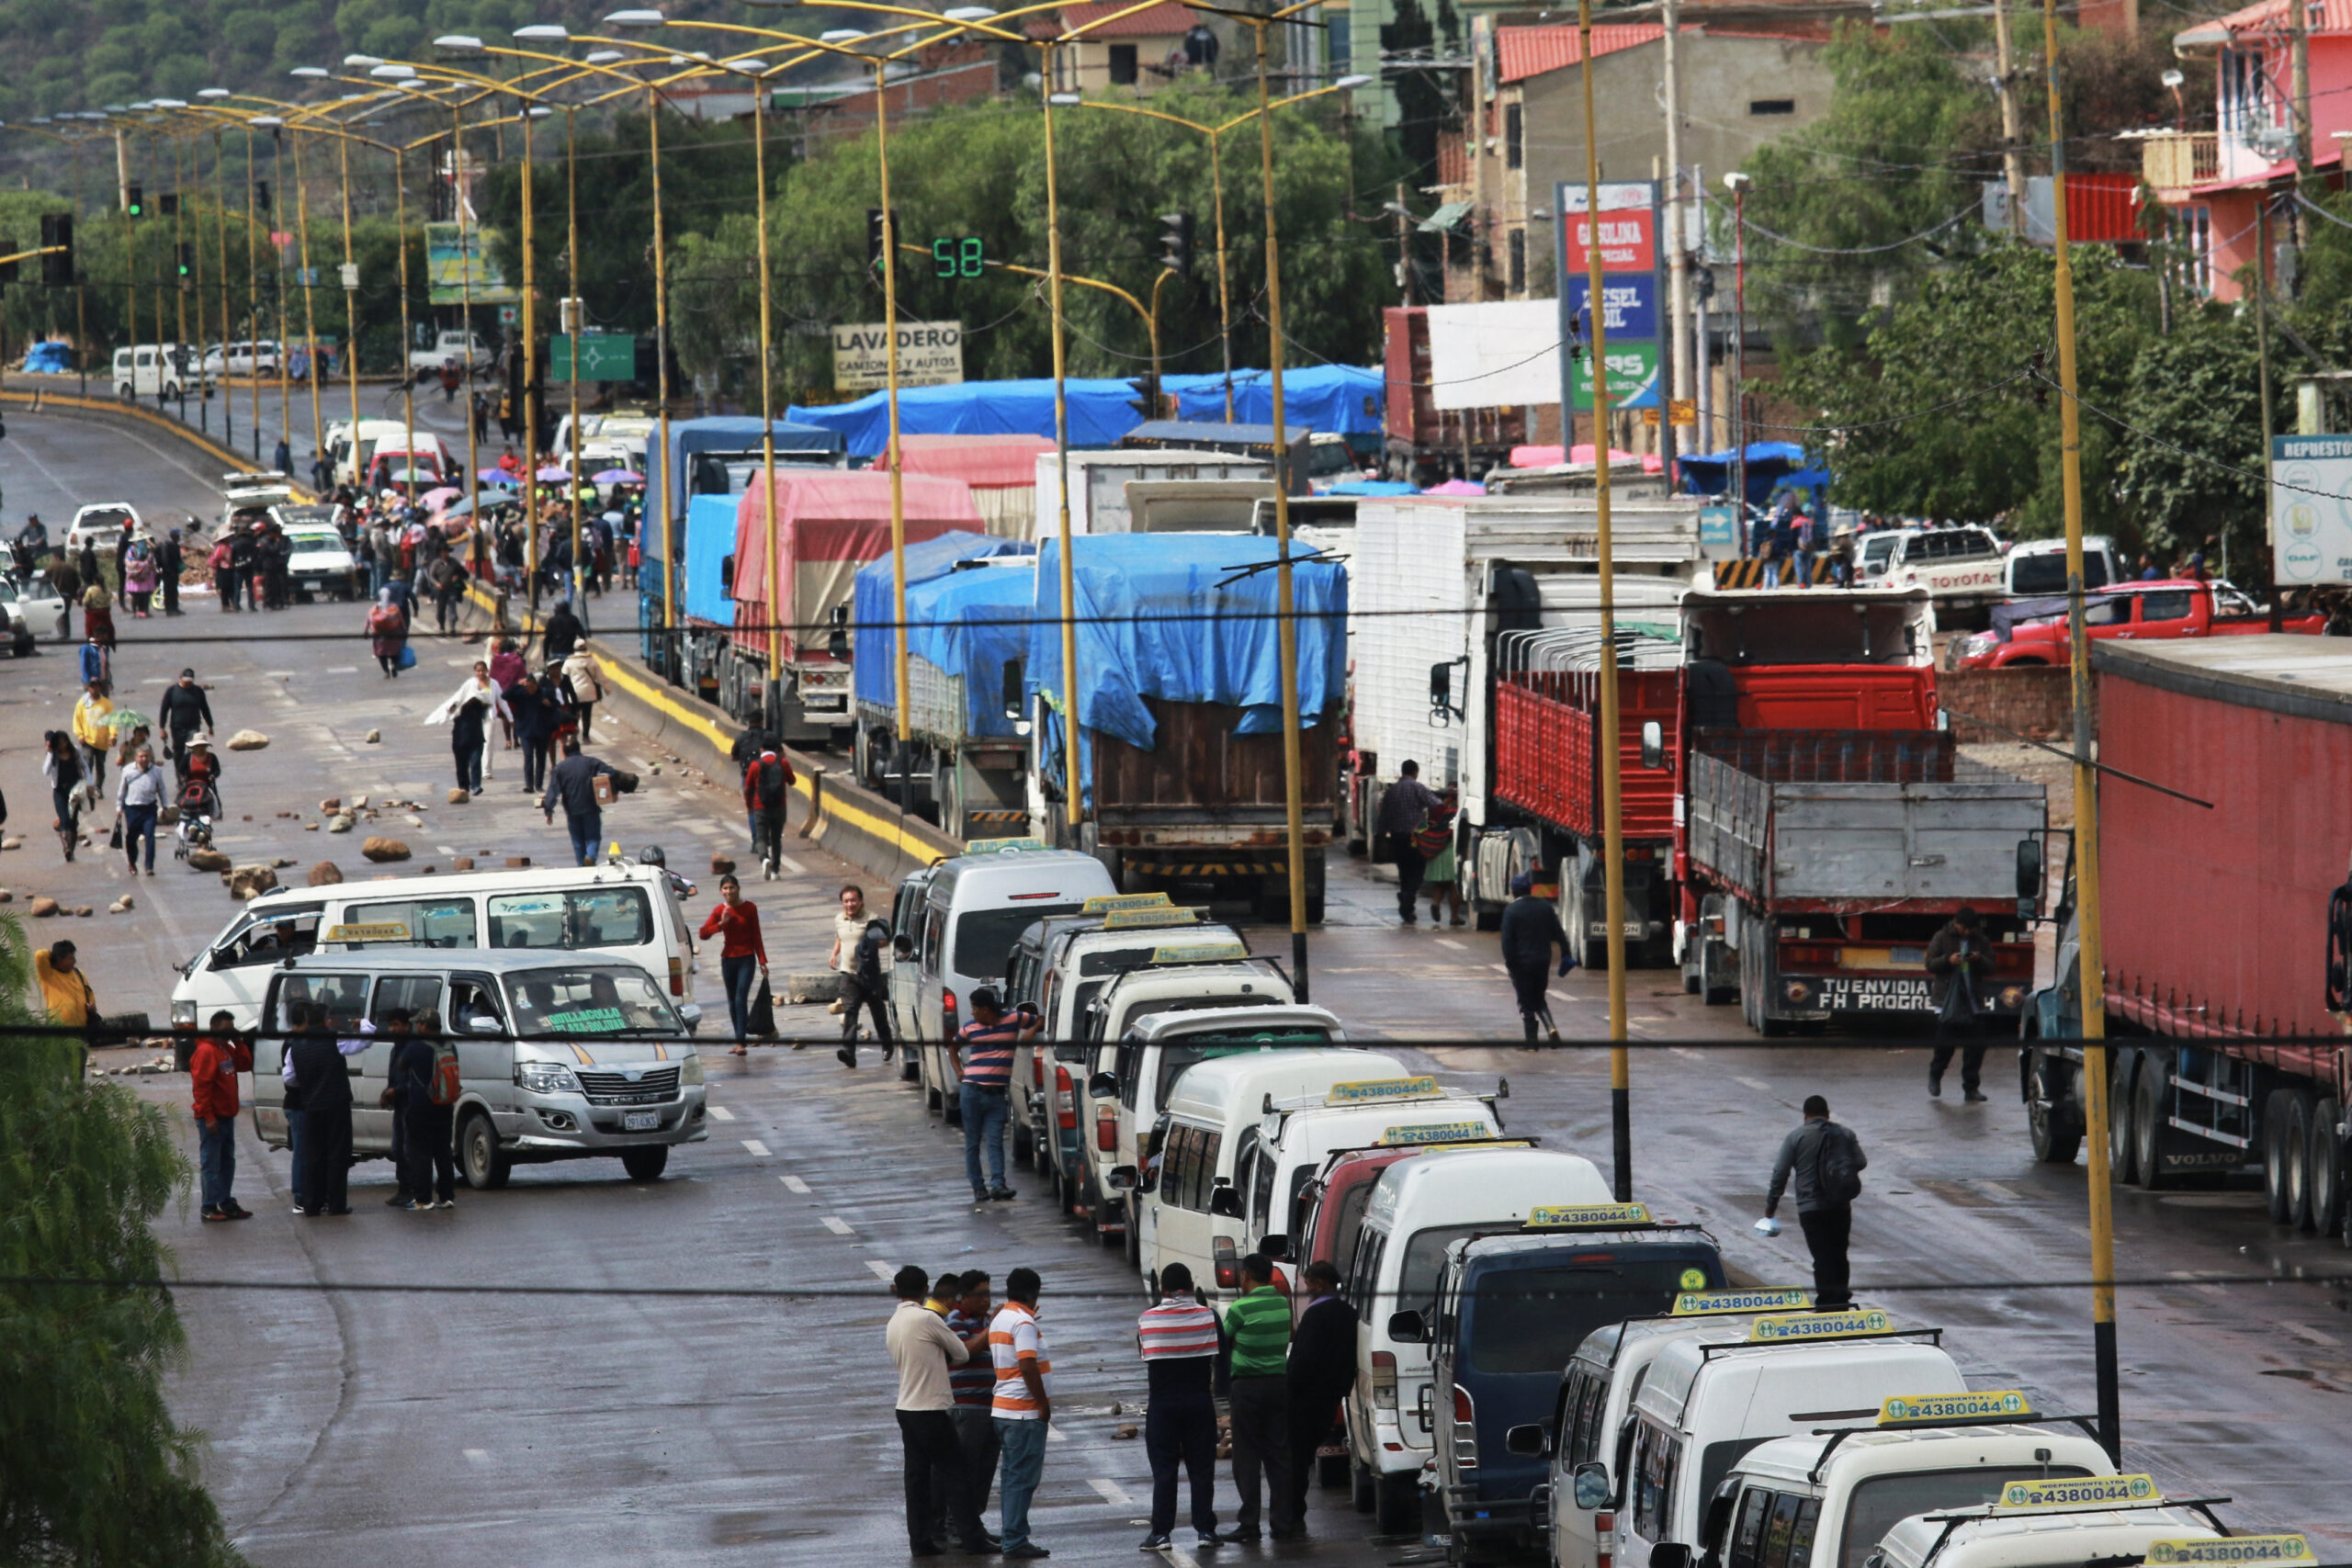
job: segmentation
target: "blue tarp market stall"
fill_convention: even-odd
[[[1762,506],[1790,476],[1811,467],[1804,447],[1792,443],[1758,442],[1746,447],[1746,499],[1751,507]],[[1723,496],[1728,492],[1736,453],[1729,448],[1717,453],[1684,455],[1676,459],[1684,491],[1703,496]]]

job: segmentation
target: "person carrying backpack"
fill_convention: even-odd
[[[428,1012],[409,1021],[409,1029],[392,1053],[388,1074],[401,1096],[401,1123],[406,1145],[401,1164],[409,1184],[409,1202],[394,1204],[414,1212],[454,1208],[455,1173],[453,1134],[454,1109],[462,1089],[457,1043],[441,1032],[437,1015]]]
[[[754,852],[760,858],[763,881],[780,874],[781,844],[790,791],[797,775],[777,747],[771,746],[763,748],[744,772],[744,799],[752,825]]]
[[[1826,1100],[1816,1093],[1804,1101],[1804,1123],[1786,1135],[1776,1160],[1766,1196],[1765,1217],[1757,1228],[1770,1235],[1779,1233],[1773,1213],[1792,1176],[1799,1220],[1814,1262],[1816,1309],[1842,1308],[1852,1305],[1848,1252],[1853,1203],[1861,1191],[1860,1174],[1868,1163],[1853,1131],[1830,1121]]]

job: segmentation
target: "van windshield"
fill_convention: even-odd
[[[1005,975],[1012,948],[1024,930],[1040,919],[1081,912],[1082,905],[1076,902],[1041,906],[1025,904],[999,908],[970,910],[956,919],[952,967],[956,974],[974,979],[1000,980]]]
[[[640,971],[613,967],[551,967],[523,971],[510,976],[507,984],[514,1003],[517,1032],[523,1036],[613,1036],[633,1034],[684,1035],[684,1026],[650,976]]]
[[[1720,1269],[1711,1255],[1687,1248],[1634,1247],[1545,1267],[1487,1269],[1478,1274],[1462,1311],[1472,1371],[1489,1375],[1539,1374],[1555,1379],[1586,1337],[1600,1326],[1661,1312],[1670,1304],[1684,1271],[1696,1266],[1710,1275],[1709,1289],[1719,1284]]]
[[[1857,1483],[1849,1496],[1836,1568],[1859,1568],[1896,1523],[1914,1515],[1969,1507],[1996,1502],[2006,1483],[2015,1481],[2079,1478],[2090,1472],[2077,1466],[1996,1466],[1878,1475]]]
[[[1211,1045],[1198,1043],[1215,1036],[1190,1036],[1186,1044],[1162,1046],[1155,1085],[1154,1106],[1166,1106],[1173,1082],[1191,1066],[1217,1057],[1234,1055],[1253,1047],[1236,1045]]]

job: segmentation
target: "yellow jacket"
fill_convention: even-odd
[[[85,976],[77,969],[63,972],[52,966],[51,949],[40,949],[33,957],[45,1007],[59,1023],[78,1027],[93,1022],[96,1013],[94,993]]]
[[[76,741],[95,749],[104,749],[112,745],[115,736],[113,727],[101,722],[114,712],[114,705],[109,698],[100,697],[94,703],[85,693],[76,703],[73,712],[72,732]]]

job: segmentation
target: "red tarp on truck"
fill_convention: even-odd
[[[757,476],[738,504],[733,596],[738,627],[758,627],[778,619],[792,623],[794,646],[786,657],[823,653],[831,633],[826,620],[832,607],[851,604],[857,566],[884,557],[891,549],[890,480],[886,470],[777,470],[775,536],[780,539],[779,565],[786,600],[782,616],[770,616],[767,604],[769,530],[763,486]],[[913,544],[956,529],[980,532],[982,522],[968,486],[959,479],[905,474],[901,479],[906,543]],[[737,634],[744,648],[768,650],[775,633],[753,631]]]

